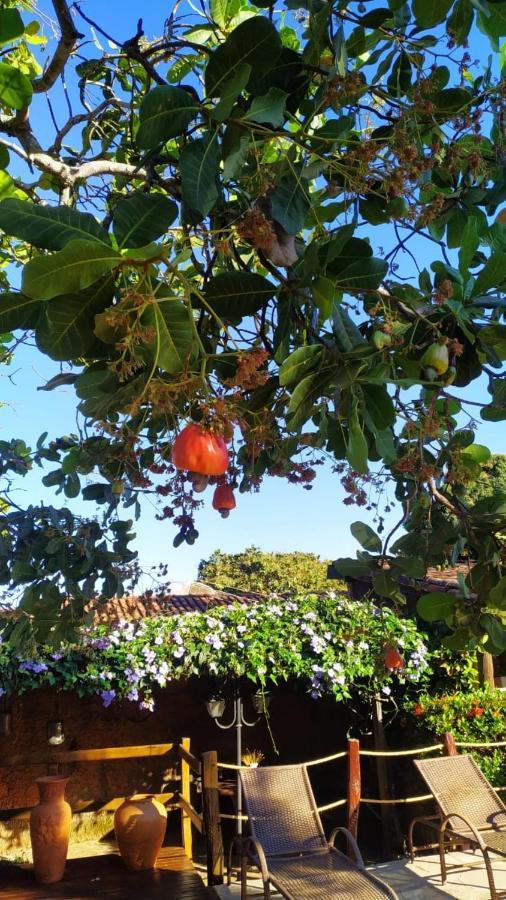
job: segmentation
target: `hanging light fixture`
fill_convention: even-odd
[[[251,698],[252,705],[254,710],[257,715],[261,715],[265,714],[269,707],[272,697],[271,693],[260,690],[253,694]]]
[[[64,724],[62,720],[53,720],[48,722],[47,727],[47,739],[49,744],[53,746],[58,746],[65,742]]]

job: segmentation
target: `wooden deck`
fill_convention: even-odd
[[[55,885],[37,885],[30,866],[0,866],[0,895],[3,900],[50,900],[55,897],[61,900],[96,900],[103,897],[107,900],[208,900],[212,896],[182,849],[178,847],[167,847],[162,849],[156,869],[140,872],[129,872],[117,854],[113,853],[68,860],[64,879]]]

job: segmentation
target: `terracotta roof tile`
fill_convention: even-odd
[[[96,608],[96,620],[101,623],[112,623],[122,619],[138,619],[173,615],[194,612],[204,612],[214,607],[223,607],[238,601],[249,602],[262,598],[261,594],[250,592],[212,590],[204,593],[178,594],[166,594],[160,595],[149,593],[138,596],[131,596],[112,599]]]

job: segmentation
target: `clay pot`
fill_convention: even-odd
[[[71,806],[65,801],[64,793],[68,778],[55,775],[36,778],[40,799],[39,804],[32,809],[30,819],[30,830],[35,878],[40,884],[50,884],[61,880],[64,873],[68,848],[71,823]]]
[[[154,867],[165,836],[167,815],[166,808],[151,795],[133,795],[125,800],[115,812],[114,823],[116,838],[121,856],[128,869],[137,870],[149,869]]]

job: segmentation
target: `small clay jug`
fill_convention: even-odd
[[[165,836],[167,813],[166,808],[151,795],[133,795],[125,800],[115,812],[114,823],[116,838],[121,856],[128,869],[135,870],[149,869],[154,867]]]
[[[55,775],[36,779],[40,797],[39,804],[32,809],[30,819],[30,830],[35,878],[40,884],[51,884],[61,880],[64,873],[69,841],[71,822],[71,808],[64,798],[64,793],[68,778]]]

